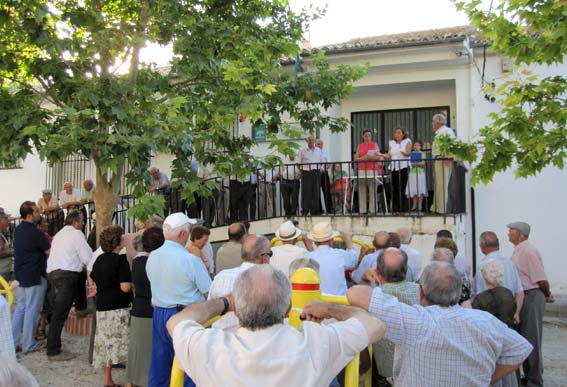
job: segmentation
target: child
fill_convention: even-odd
[[[423,197],[428,195],[425,176],[425,161],[423,161],[423,153],[421,152],[422,142],[418,140],[416,140],[413,145],[413,152],[422,154],[422,161],[416,162],[411,161],[412,167],[409,174],[406,190],[406,195],[408,198],[412,197],[412,206],[411,211],[421,211]]]
[[[338,163],[333,164],[331,189],[333,201],[333,205],[336,211],[343,212],[339,210],[342,209],[345,202],[345,196],[348,192],[348,187],[349,185],[347,173],[341,169],[341,165],[342,164]],[[350,203],[347,199],[346,202],[347,211],[349,211]]]

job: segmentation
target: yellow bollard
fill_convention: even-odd
[[[170,380],[170,387],[183,387],[184,383],[184,371],[179,368],[177,360],[175,356],[174,357],[171,371]],[[211,326],[214,322],[218,320],[222,316],[215,316],[203,324],[203,327],[207,328]]]
[[[0,294],[4,294],[6,297],[8,305],[12,305],[13,301],[13,292],[11,291],[9,283],[2,277],[4,276],[0,276]]]
[[[297,310],[301,310],[306,304],[315,299],[321,299],[320,280],[319,276],[316,271],[310,268],[302,268],[295,271],[291,278],[292,294],[292,309],[289,315],[289,324],[297,329],[301,325],[300,314]]]

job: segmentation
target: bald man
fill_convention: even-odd
[[[228,229],[228,242],[220,247],[217,252],[215,266],[217,275],[222,270],[238,267],[242,262],[241,256],[242,252],[242,244],[247,234],[247,229],[243,223],[232,223]]]
[[[353,271],[351,275],[352,280],[357,283],[360,283],[362,277],[366,270],[371,269],[376,267],[376,262],[378,255],[380,251],[390,246],[390,233],[383,231],[378,231],[375,235],[373,242],[372,241],[375,251],[371,253],[364,256],[356,270]]]

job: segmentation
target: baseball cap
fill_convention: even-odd
[[[176,228],[182,226],[186,224],[192,224],[192,225],[197,223],[196,219],[194,219],[187,217],[184,213],[178,212],[179,213],[174,213],[165,218],[163,226],[166,228],[166,226],[171,229]]]

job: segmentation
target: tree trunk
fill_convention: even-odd
[[[115,209],[119,201],[119,193],[118,195],[120,184],[119,184],[122,174],[122,167],[118,168],[118,172],[108,181],[108,174],[101,171],[96,161],[95,160],[96,172],[96,190],[93,196],[96,210],[96,226],[97,246],[99,243],[100,232],[105,228],[111,225]]]

